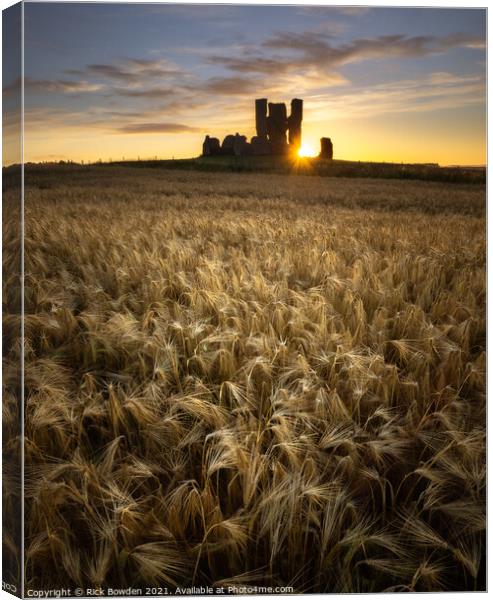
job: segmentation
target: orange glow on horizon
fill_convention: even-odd
[[[318,156],[320,136],[329,134],[334,144],[334,159],[370,162],[426,163],[432,162],[442,165],[484,165],[486,161],[486,136],[482,119],[452,129],[445,127],[449,122],[439,123],[431,133],[428,120],[404,120],[397,136],[394,123],[388,124],[377,117],[367,121],[350,122],[334,118],[329,121],[307,121],[304,127],[303,143],[297,154],[298,159]],[[26,125],[24,149],[25,160],[34,162],[68,160],[89,162],[148,159],[178,159],[200,156],[205,132],[158,134],[114,134],[96,130],[90,127],[69,127],[61,120],[55,124],[50,124],[50,135],[47,136],[45,127],[31,125],[28,120]],[[7,151],[3,159],[4,165],[19,161]],[[14,145],[15,135],[5,138],[6,148]],[[256,132],[240,125],[239,129],[249,137]],[[227,131],[218,130],[217,135],[221,140]],[[245,123],[250,120],[246,114]]]

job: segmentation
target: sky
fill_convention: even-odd
[[[22,163],[21,138],[20,134],[21,126],[21,90],[19,74],[21,69],[21,26],[22,22],[20,4],[16,4],[3,11],[2,16],[2,86],[4,91],[2,106],[2,159],[4,165]]]
[[[332,138],[335,159],[477,165],[486,163],[486,10],[480,9],[392,8],[281,6],[72,3],[26,3],[25,8],[25,159],[29,161],[75,160],[83,161],[199,156],[206,133],[222,139],[227,133],[255,134],[254,99],[260,97],[288,104],[294,96],[304,100],[303,143],[318,150],[320,136]],[[4,99],[19,88],[15,77],[4,76]]]

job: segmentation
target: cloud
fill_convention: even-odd
[[[243,95],[247,95],[252,93],[259,88],[259,80],[238,76],[231,77],[214,77],[204,80],[197,80],[192,84],[185,81],[177,82],[171,87],[118,88],[111,89],[111,94],[128,98],[137,98],[160,99],[166,100],[171,99],[176,99],[175,105],[179,107],[181,100],[187,102],[194,98],[201,97],[205,102],[205,96],[211,94],[220,96]],[[189,96],[191,92],[194,96]]]
[[[188,124],[167,120],[164,112],[159,110],[133,111],[108,110],[103,107],[95,107],[84,110],[71,111],[49,107],[26,108],[25,116],[26,130],[29,136],[43,134],[48,130],[55,136],[87,135],[91,131],[98,135],[119,134],[155,134],[196,133],[202,131],[201,127],[196,127],[194,123]]]
[[[188,72],[180,69],[173,63],[165,59],[156,60],[136,58],[129,58],[112,63],[87,64],[84,68],[66,70],[65,73],[73,76],[77,76],[99,82],[104,81],[104,83],[94,83],[101,89],[105,86],[110,96],[128,98],[157,99],[175,96],[177,87],[189,80],[190,76]],[[158,84],[164,80],[168,83],[166,87]],[[68,91],[60,88],[56,91]]]
[[[400,34],[355,39],[349,42],[337,43],[331,34],[319,29],[315,31],[295,32],[279,32],[256,46],[238,46],[204,57],[205,62],[221,66],[231,73],[204,78],[204,64],[199,63],[195,74],[166,59],[122,58],[113,63],[106,62],[89,64],[82,68],[64,71],[74,79],[35,80],[26,78],[26,87],[33,91],[66,94],[99,92],[116,101],[128,99],[168,102],[169,107],[180,108],[181,101],[189,99],[191,93],[196,103],[200,100],[206,105],[210,94],[217,100],[232,97],[248,97],[260,91],[264,94],[304,94],[351,83],[340,74],[341,67],[350,63],[382,59],[420,57],[443,53],[453,48],[484,48],[485,41],[482,37],[458,33],[446,36],[408,36]],[[16,85],[12,84],[7,90],[14,91]]]
[[[372,38],[360,38],[347,43],[336,45],[330,42],[330,36],[311,31],[301,33],[281,32],[262,43],[264,49],[281,51],[283,54],[268,57],[257,53],[246,56],[231,57],[214,55],[208,58],[210,63],[222,65],[230,70],[241,73],[259,73],[269,75],[290,73],[309,68],[315,69],[320,73],[327,73],[345,64],[374,59],[423,57],[443,53],[450,49],[458,47],[481,49],[485,47],[484,37],[461,34],[455,34],[441,37],[435,36],[407,36],[400,34],[380,36]]]
[[[182,133],[186,132],[191,133],[201,131],[201,129],[177,123],[135,123],[133,124],[128,124],[118,128],[114,131],[130,134],[139,134],[143,133],[148,134],[173,133]]]
[[[370,12],[371,7],[359,6],[349,6],[345,7],[335,7],[335,10],[341,14],[347,16],[361,16],[366,14]]]
[[[97,83],[93,83],[83,80],[78,81],[58,80],[38,80],[26,77],[24,81],[25,89],[41,92],[60,93],[78,93],[99,91],[105,87]]]
[[[180,70],[172,63],[164,59],[157,60],[133,58],[129,58],[120,61],[115,64],[104,63],[96,64],[90,64],[82,69],[70,69],[65,71],[66,74],[90,77],[90,76],[130,83],[166,78],[180,74]]]
[[[456,33],[445,37],[441,39],[442,44],[445,49],[456,47],[461,47],[473,49],[486,49],[486,41],[485,37],[481,36],[473,36],[460,33]]]
[[[207,80],[202,84],[195,87],[196,90],[225,95],[248,94],[254,91],[258,86],[258,81],[252,79],[240,77],[214,77]]]
[[[289,60],[278,58],[273,59],[262,57],[257,55],[245,58],[237,57],[219,56],[217,55],[209,57],[208,61],[213,64],[219,64],[231,70],[243,73],[279,74],[291,69],[292,65]]]
[[[333,93],[329,96],[322,94],[308,99],[309,109],[309,120],[316,122],[326,120],[354,119],[359,118],[366,119],[384,115],[403,113],[419,113],[440,110],[457,109],[484,104],[486,96],[486,82],[481,75],[460,76],[444,72],[436,72],[422,78],[389,82],[363,88],[353,87],[349,93]]]
[[[118,96],[132,98],[147,98],[152,99],[169,97],[175,95],[174,84],[172,78],[181,74],[186,80],[187,74],[179,70],[166,60],[152,60],[132,58],[113,64],[91,64],[81,69],[64,70],[65,74],[81,78],[68,80],[63,79],[41,80],[25,77],[25,83],[26,89],[36,92],[69,94],[107,91],[112,96]],[[13,94],[19,86],[19,80],[3,88],[5,94]],[[157,80],[161,81],[164,77],[170,81],[170,87],[156,87]],[[126,87],[112,87],[118,84]]]
[[[9,131],[13,134],[16,134],[20,139],[21,123],[21,114],[20,107],[16,107],[16,109],[12,110],[3,110],[2,121],[3,131],[5,132]]]
[[[478,36],[459,34],[444,36],[409,36],[398,34],[354,39],[343,43],[319,27],[316,31],[280,32],[253,46],[233,44],[230,48],[213,49],[208,45],[202,46],[194,61],[185,60],[194,64],[193,70],[182,69],[170,61],[130,58],[91,64],[64,72],[67,77],[42,80],[28,79],[25,85],[31,90],[64,94],[71,94],[96,92],[97,96],[86,96],[84,111],[78,104],[73,112],[54,110],[48,114],[26,115],[34,132],[60,130],[72,132],[74,136],[92,130],[105,135],[114,134],[143,135],[190,134],[202,132],[204,125],[219,136],[235,130],[254,134],[253,100],[257,94],[286,101],[295,96],[305,98],[305,121],[313,123],[336,119],[363,118],[390,113],[418,112],[478,105],[485,101],[485,79],[462,76],[445,72],[437,72],[416,81],[408,80],[364,86],[347,80],[341,73],[343,66],[350,63],[383,59],[420,57],[443,53],[454,48],[484,48],[485,40]],[[211,70],[210,63],[224,68]]]
[[[136,89],[122,88],[113,88],[110,95],[117,95],[125,97],[134,98],[164,98],[176,95],[176,90],[168,88],[155,88],[151,87],[149,88]]]
[[[20,95],[21,91],[21,78],[19,77],[15,79],[10,83],[5,85],[3,85],[2,92],[4,96],[19,95]]]

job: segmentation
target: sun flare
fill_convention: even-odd
[[[298,152],[298,156],[301,157],[314,157],[318,154],[317,153],[311,144],[303,143],[299,149]]]

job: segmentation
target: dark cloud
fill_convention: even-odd
[[[195,83],[193,85],[183,82],[175,87],[116,88],[112,89],[112,94],[130,98],[168,99],[186,97],[188,92],[193,92],[193,94],[202,96],[210,93],[224,96],[248,94],[254,92],[258,86],[258,81],[249,78],[237,76],[231,77],[213,77],[206,80]]]
[[[240,77],[215,77],[209,79],[195,89],[202,90],[213,93],[228,95],[245,94],[253,92],[258,86],[258,82],[251,79]]]
[[[133,83],[137,81],[158,79],[173,76],[181,73],[174,65],[165,60],[153,60],[133,58],[129,58],[118,62],[117,64],[109,64],[105,63],[97,64],[89,64],[85,68],[76,70],[73,69],[65,71],[68,75],[89,76],[94,76],[129,83]]]
[[[69,75],[74,76],[86,76],[90,75],[126,81],[130,81],[135,78],[135,74],[116,66],[108,64],[93,64],[81,69],[72,69],[64,71]]]
[[[199,130],[201,129],[177,123],[133,123],[117,128],[116,131],[123,133],[135,134],[146,133],[154,134],[167,133],[181,133],[188,132],[188,133],[201,131]]]
[[[275,58],[271,59],[256,55],[251,56],[244,57],[212,56],[208,59],[210,63],[221,65],[233,71],[244,73],[280,74],[292,69],[293,63],[285,58]]]
[[[484,47],[484,39],[478,36],[456,34],[442,37],[432,36],[407,36],[399,34],[357,39],[349,43],[337,45],[330,42],[330,35],[311,32],[296,33],[283,31],[261,44],[265,49],[283,51],[282,55],[268,57],[258,54],[240,57],[210,56],[209,61],[215,64],[220,64],[229,69],[241,73],[259,73],[273,75],[299,71],[308,68],[313,68],[324,73],[348,63],[367,60],[394,57],[419,57],[442,53],[452,48],[459,47],[480,48]]]

